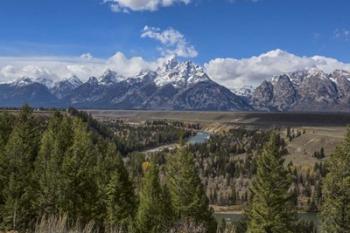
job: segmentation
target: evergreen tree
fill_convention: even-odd
[[[34,164],[37,155],[40,138],[40,131],[38,128],[38,123],[35,119],[32,113],[32,109],[25,105],[21,110],[16,121],[15,126],[10,135],[3,154],[0,165],[1,169],[3,189],[2,195],[3,197],[3,205],[0,210],[2,218],[2,224],[5,229],[25,229],[30,226],[32,226],[35,221],[35,212],[33,208],[33,202],[35,199],[35,182],[33,178]]]
[[[172,222],[173,213],[172,212],[170,198],[166,186],[164,187],[161,186],[159,178],[159,172],[157,166],[153,164],[150,164],[145,172],[144,178],[143,178],[139,197],[140,201],[136,218],[136,227],[138,233],[157,233],[166,232],[170,229]]]
[[[74,119],[73,124],[73,140],[72,145],[68,150],[64,158],[62,166],[62,176],[63,181],[61,190],[64,195],[62,202],[63,203],[62,210],[63,212],[68,213],[69,218],[73,221],[79,219],[83,222],[87,222],[97,218],[99,212],[98,200],[97,171],[96,167],[97,161],[97,150],[92,141],[92,136],[88,129],[86,124],[79,119]]]
[[[49,121],[47,129],[44,133],[41,142],[38,158],[36,162],[36,167],[35,176],[39,184],[38,191],[38,197],[36,205],[38,209],[38,216],[47,216],[63,214],[59,212],[64,204],[64,195],[62,192],[62,163],[65,155],[72,142],[72,137],[73,135],[71,118],[65,117],[58,112],[57,111]]]
[[[4,201],[3,193],[6,183],[6,174],[1,165],[5,165],[5,159],[4,155],[5,147],[9,138],[13,128],[14,116],[11,115],[6,113],[0,113],[0,222],[2,222],[2,218],[1,211]]]
[[[105,221],[110,228],[117,227],[125,232],[131,220],[134,216],[136,209],[136,198],[134,192],[133,185],[130,179],[121,157],[117,152],[114,144],[108,144],[103,160],[99,168],[99,174],[102,176],[99,182],[100,199],[104,201],[103,206],[106,206],[106,217]]]
[[[252,194],[250,206],[247,212],[248,218],[248,233],[288,233],[293,232],[293,228],[295,225],[295,208],[292,196],[288,191],[292,184],[292,180],[287,170],[284,166],[284,160],[282,159],[281,152],[283,148],[281,148],[281,140],[279,136],[272,132],[270,139],[266,144],[257,159],[257,173],[252,182],[251,189],[251,194]]]
[[[0,154],[3,152],[8,140],[14,126],[15,117],[5,112],[6,113],[0,113]]]
[[[324,201],[322,205],[321,223],[322,232],[329,233],[341,233],[350,232],[350,174],[349,170],[350,164],[350,128],[348,130],[346,138],[343,144],[337,148],[335,152],[330,157],[326,165],[329,172],[324,180],[323,191],[323,195]]]
[[[209,233],[216,231],[216,222],[213,217],[212,211],[209,207],[209,201],[206,195],[195,165],[193,154],[185,149],[182,149],[170,158],[167,168],[167,183],[169,188],[172,204],[177,218],[182,221],[193,221],[197,224],[203,224]]]

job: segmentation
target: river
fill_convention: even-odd
[[[190,144],[201,144],[207,142],[210,138],[210,134],[206,132],[202,131],[198,132],[197,131],[196,135],[192,136],[187,139],[187,143]]]

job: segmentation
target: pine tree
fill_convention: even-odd
[[[287,170],[284,166],[284,161],[281,156],[281,138],[273,132],[270,139],[266,144],[257,159],[257,173],[252,182],[251,189],[251,201],[250,206],[247,212],[248,220],[248,233],[288,233],[293,232],[293,228],[295,223],[295,208],[292,196],[288,191],[292,184],[292,180]]]
[[[155,164],[151,164],[146,171],[144,177],[142,181],[140,193],[139,198],[140,203],[138,209],[136,217],[136,227],[138,233],[155,233],[168,232],[171,226],[172,222],[173,213],[172,212],[170,198],[166,187],[162,187],[160,183],[159,176],[159,172],[157,167]]]
[[[11,115],[7,113],[0,113],[0,154],[3,152],[14,126],[14,120],[15,120],[14,116]]]
[[[33,203],[35,199],[35,180],[33,179],[34,163],[37,155],[40,138],[40,131],[38,128],[38,123],[35,119],[32,113],[32,109],[25,105],[21,110],[18,116],[13,130],[10,135],[4,151],[3,158],[0,165],[1,168],[3,188],[3,206],[1,207],[2,223],[3,227],[9,229],[25,229],[30,226],[32,226],[35,221],[35,212],[33,208]]]
[[[6,184],[6,174],[3,167],[1,165],[5,165],[5,159],[4,155],[5,147],[12,131],[13,129],[14,116],[11,115],[6,113],[0,113],[0,211],[2,207],[4,204],[4,199],[3,194],[4,188]],[[0,222],[2,222],[2,219],[1,210],[0,213]]]
[[[185,149],[182,149],[171,158],[170,159],[167,168],[167,182],[169,189],[173,207],[178,220],[183,221],[193,221],[197,224],[205,225],[207,232],[211,233],[216,231],[216,222],[213,217],[212,211],[209,207],[209,201],[206,195],[195,165],[193,154]]]
[[[92,136],[88,129],[87,125],[79,119],[74,119],[73,124],[73,137],[72,145],[68,150],[64,158],[62,166],[62,173],[63,179],[61,192],[64,194],[62,202],[63,203],[62,210],[63,212],[68,214],[69,218],[73,221],[79,219],[84,223],[97,218],[99,211],[98,204],[98,187],[96,178],[97,176],[96,172],[97,172],[96,166],[97,162],[97,150],[92,140]]]
[[[62,173],[62,163],[65,155],[72,142],[73,131],[72,130],[72,122],[70,118],[62,116],[59,112],[56,112],[50,120],[47,128],[43,135],[41,142],[38,158],[36,162],[36,166],[35,177],[39,184],[36,204],[37,210],[39,216],[44,216],[58,215],[64,204],[64,195],[62,192],[62,184],[63,180]]]
[[[128,172],[125,167],[122,158],[117,152],[114,144],[107,144],[107,150],[103,159],[99,167],[99,174],[102,176],[99,182],[100,199],[104,201],[104,205],[106,209],[106,225],[112,228],[117,227],[125,232],[131,220],[134,216],[136,209],[136,199],[132,182],[130,180]]]
[[[323,191],[323,197],[324,201],[321,210],[321,224],[322,232],[329,233],[341,233],[350,232],[350,174],[349,170],[350,164],[350,129],[348,129],[347,135],[345,141],[341,146],[337,147],[336,151],[332,154],[327,162],[326,166],[329,172],[324,180]]]

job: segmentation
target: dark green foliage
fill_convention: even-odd
[[[0,167],[2,190],[2,195],[3,203],[0,210],[2,221],[1,225],[6,229],[24,229],[35,223],[35,212],[32,205],[33,200],[36,198],[35,191],[35,181],[33,176],[34,172],[34,164],[38,151],[40,136],[39,124],[33,116],[32,109],[27,106],[24,106],[18,116],[14,127],[9,137],[2,156]]]
[[[57,111],[50,120],[46,131],[44,132],[41,140],[41,144],[37,160],[36,161],[35,177],[39,184],[37,190],[37,202],[35,203],[37,210],[39,216],[45,216],[57,215],[63,212],[63,208],[65,200],[64,197],[65,194],[62,189],[64,184],[62,164],[68,149],[72,146],[73,126],[71,119],[60,114]]]
[[[92,140],[92,136],[87,127],[80,119],[74,119],[73,124],[73,139],[71,147],[67,149],[67,154],[64,158],[62,167],[63,179],[63,183],[62,190],[64,194],[64,201],[63,211],[69,214],[70,219],[74,219],[79,218],[83,221],[88,221],[97,218],[98,211],[96,204],[98,201],[98,188],[96,179],[97,173],[95,166],[97,162],[98,152]]]
[[[129,176],[121,157],[116,151],[116,149],[114,145],[110,143],[107,148],[107,151],[104,157],[102,162],[100,174],[104,175],[103,180],[100,180],[100,188],[101,198],[106,201],[106,209],[107,211],[106,222],[108,226],[118,227],[120,229],[126,230],[130,222],[133,218],[136,210],[136,198],[134,194],[133,185],[129,178]]]
[[[327,168],[329,171],[324,181],[323,190],[323,195],[324,201],[322,207],[322,214],[321,218],[322,222],[322,232],[329,233],[341,233],[350,232],[350,175],[349,171],[350,163],[350,129],[349,129],[344,143],[336,149],[336,151],[332,154],[327,162]]]
[[[5,147],[9,138],[11,133],[14,126],[15,117],[7,113],[0,113],[0,208],[2,208],[4,201],[3,193],[2,191],[6,184],[7,175],[3,169],[5,169],[4,165],[6,164],[5,156],[4,151],[5,153]],[[0,209],[0,222],[2,222],[2,218],[1,211]]]
[[[321,147],[320,151],[318,151],[314,152],[314,155],[313,156],[318,159],[322,159],[325,158],[325,154],[324,149],[325,148]]]
[[[177,217],[182,220],[190,219],[197,224],[204,224],[204,225],[209,233],[216,231],[216,223],[212,215],[212,211],[209,207],[209,201],[205,193],[195,165],[193,154],[187,150],[183,149],[171,157],[168,162],[167,169],[167,182],[169,189],[174,210]]]
[[[112,137],[112,133],[108,128],[101,124],[89,114],[85,112],[81,111],[76,110],[78,109],[73,108],[69,108],[68,111],[69,114],[78,118],[82,120],[83,122],[87,124],[92,131],[94,133],[105,138],[110,138]]]
[[[310,221],[309,221],[303,220],[305,221],[299,221],[296,228],[295,232],[298,233],[318,233],[317,228],[314,222]]]
[[[15,117],[5,112],[4,113],[0,113],[0,153],[3,151],[6,144],[8,140],[14,126],[15,118]]]
[[[293,202],[291,193],[287,190],[291,187],[292,181],[287,169],[284,166],[284,161],[281,156],[283,149],[281,146],[281,140],[279,136],[273,133],[270,138],[269,142],[265,145],[261,154],[257,159],[257,173],[252,182],[251,189],[251,201],[247,212],[248,220],[248,233],[287,233],[294,232],[295,222],[296,217],[295,212],[295,207]]]
[[[140,203],[136,217],[136,228],[138,233],[156,233],[167,232],[171,228],[173,221],[173,212],[172,212],[170,196],[166,186],[161,186],[159,178],[159,172],[157,166],[154,164],[150,164],[145,172],[145,175],[142,181],[140,193]]]

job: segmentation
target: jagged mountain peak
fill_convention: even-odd
[[[251,103],[257,110],[284,111],[350,111],[350,72],[343,70],[335,70],[331,73],[328,73],[318,68],[312,68],[310,69],[274,76],[271,81],[264,81],[256,89],[253,96],[251,98]]]
[[[67,81],[68,82],[74,86],[78,87],[80,85],[83,83],[76,75],[75,75],[71,76],[72,77],[65,79],[67,80],[63,80],[63,81]]]
[[[177,61],[176,57],[173,57],[157,70],[157,77],[153,80],[157,86],[162,86],[170,84],[177,88],[181,88],[198,83],[204,81],[209,81],[210,79],[206,73],[204,72],[203,68],[195,64],[190,61],[180,62]]]
[[[22,77],[10,83],[12,86],[16,86],[21,87],[29,85],[36,83],[42,84],[48,88],[52,88],[54,86],[54,82],[51,78],[47,77],[40,77],[36,78],[26,77]]]
[[[98,81],[100,85],[112,85],[125,79],[121,74],[120,76],[117,72],[110,70],[112,69],[107,69],[103,74],[101,77],[99,77]]]
[[[163,65],[163,66],[165,70],[165,71],[174,69],[179,63],[176,56],[173,56],[169,58]]]
[[[27,77],[23,77],[21,78],[20,78],[11,83],[11,86],[15,86],[20,87],[26,86],[34,83],[34,82],[31,78]]]
[[[90,84],[91,85],[98,85],[99,82],[97,78],[93,76],[91,78],[90,76],[86,83]]]
[[[72,86],[73,87],[77,87],[81,85],[82,84],[84,83],[75,75],[73,75],[68,78],[66,78],[62,80],[55,82],[54,86],[68,85]]]
[[[335,69],[337,70],[334,70],[331,74],[331,76],[335,77],[339,77],[343,76],[346,77],[350,77],[350,72],[345,70]]]

